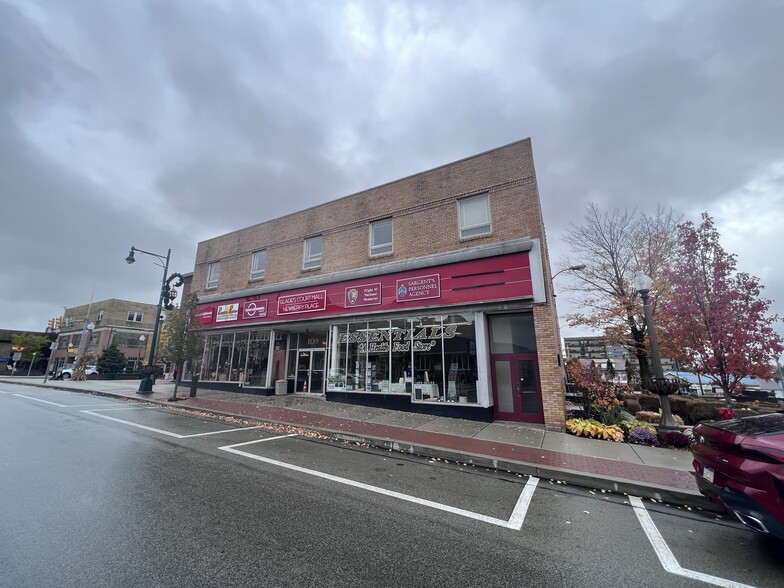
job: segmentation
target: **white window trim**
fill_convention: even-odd
[[[470,239],[484,236],[492,234],[492,216],[490,208],[490,199],[488,193],[485,193],[461,199],[457,202],[458,208],[458,230],[460,239]],[[463,218],[462,211],[463,204],[472,200],[479,200],[480,198],[485,200],[488,220],[477,224],[463,226]],[[479,228],[487,226],[487,230],[483,232],[469,235],[465,235],[464,233],[473,229]]]
[[[303,259],[302,270],[310,270],[317,269],[321,267],[323,252],[323,238],[320,236],[317,236],[305,239],[303,249]],[[321,241],[321,252],[318,256],[308,257],[308,244],[317,239]]]
[[[394,253],[394,223],[392,218],[384,219],[370,223],[369,232],[369,253],[370,257],[376,257],[386,255],[390,255]],[[376,225],[379,225],[383,223],[390,223],[392,230],[392,238],[388,243],[376,244],[374,245],[373,240],[374,232],[373,230]],[[383,247],[385,251],[374,251],[374,249],[378,249]]]
[[[217,288],[219,279],[220,271],[220,262],[209,263],[208,269],[208,273],[206,283],[206,289],[212,289]],[[212,280],[212,270],[213,266],[217,268],[217,276]]]
[[[250,279],[253,280],[261,279],[265,277],[266,267],[266,258],[267,250],[266,249],[253,252],[251,258],[251,266]],[[260,269],[254,269],[255,262],[257,255],[264,253],[264,266]]]

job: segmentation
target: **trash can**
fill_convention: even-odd
[[[277,380],[275,383],[275,395],[287,395],[287,380]]]

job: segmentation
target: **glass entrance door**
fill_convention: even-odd
[[[492,373],[494,397],[494,415],[495,419],[522,422],[540,423],[544,422],[536,356],[527,354],[492,354],[491,359],[493,369]]]
[[[325,350],[299,350],[297,358],[297,368],[295,388],[296,392],[323,394],[324,390]]]

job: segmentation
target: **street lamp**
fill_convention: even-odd
[[[139,360],[142,356],[141,348],[142,344],[145,340],[145,334],[144,336],[143,334],[139,336],[139,342],[136,359],[134,365],[134,373],[137,369]]]
[[[552,280],[553,279],[560,274],[566,271],[580,271],[588,267],[584,264],[577,264],[579,265],[574,265],[560,270],[553,275],[551,279]]]
[[[172,289],[171,282],[176,279],[179,281],[174,286],[182,286],[183,282],[182,275],[177,272],[168,277],[168,267],[170,259],[171,250],[169,248],[165,257],[161,255],[139,249],[132,246],[129,253],[125,260],[129,265],[135,262],[135,252],[142,253],[156,258],[160,261],[154,263],[163,268],[163,279],[151,341],[148,366],[148,371],[153,369],[156,344],[161,317],[162,307],[172,310],[171,300],[173,300],[176,294]],[[149,373],[141,380],[138,393],[148,393],[152,392],[152,374]]]
[[[580,271],[586,268],[586,264],[577,264],[560,270],[551,276],[551,291],[553,299],[553,304],[555,305],[555,300],[556,295],[553,280],[560,274],[567,271],[574,271],[572,272]],[[559,324],[557,335],[560,348],[560,355],[557,359],[560,366],[563,358],[565,358],[565,348],[560,333],[560,326]]]
[[[652,284],[651,278],[640,271],[635,276],[633,280],[634,289],[641,295],[649,341],[651,362],[655,376],[644,383],[647,388],[659,395],[662,413],[660,429],[678,431],[678,427],[672,415],[669,396],[677,391],[679,386],[677,382],[665,379],[662,368],[655,328],[649,303],[649,294]]]

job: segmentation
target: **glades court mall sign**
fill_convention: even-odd
[[[277,311],[277,316],[303,313],[308,312],[316,312],[326,310],[327,302],[327,290],[320,290],[296,294],[281,296],[278,298]]]

